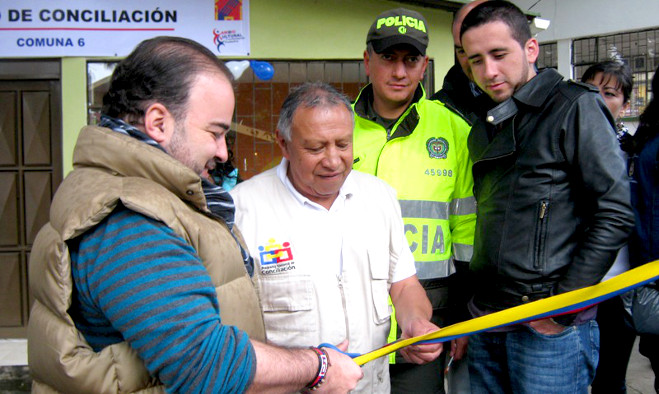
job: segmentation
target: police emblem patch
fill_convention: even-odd
[[[427,140],[426,145],[430,158],[446,159],[449,148],[449,145],[447,140],[441,137],[437,138],[431,138]]]

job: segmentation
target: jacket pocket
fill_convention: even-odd
[[[544,270],[546,262],[546,251],[545,249],[547,233],[549,208],[549,200],[542,200],[538,203],[537,210],[534,241],[534,253],[533,257],[534,261],[534,268],[537,270]]]
[[[368,253],[371,281],[371,289],[374,308],[374,320],[376,324],[382,324],[388,322],[393,309],[389,301],[389,257],[388,253],[381,252],[377,250],[368,249]]]
[[[317,324],[313,307],[313,292],[311,279],[307,274],[298,276],[260,276],[257,282],[266,326],[266,333],[268,340],[278,344],[284,344],[288,341],[303,337],[305,332],[311,333],[317,330]]]

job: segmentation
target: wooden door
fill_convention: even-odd
[[[31,80],[20,74],[13,80],[6,80],[0,74],[0,338],[16,338],[25,337],[31,299],[29,295],[27,265],[32,244],[40,228],[47,222],[51,199],[62,178],[62,163],[60,85],[59,80]],[[38,70],[38,63],[29,62],[31,66]],[[35,78],[43,78],[44,74],[33,74]],[[1,69],[6,62],[0,62]]]

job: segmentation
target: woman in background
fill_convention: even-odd
[[[605,393],[626,393],[626,371],[636,336],[631,317],[626,309],[624,299],[630,295],[623,295],[614,297],[599,304],[596,319],[600,329],[600,350],[599,361],[592,387],[592,394]],[[598,87],[610,112],[616,120],[616,134],[623,150],[623,145],[628,144],[631,137],[620,119],[629,106],[629,102],[633,85],[631,68],[621,61],[612,60],[598,63],[588,68],[583,75],[582,81]],[[627,271],[630,267],[628,246],[626,244],[619,252],[613,265],[602,280],[607,280],[623,272]]]
[[[624,113],[629,107],[629,103],[633,86],[632,73],[630,67],[621,60],[611,60],[598,63],[591,66],[585,71],[582,77],[582,82],[588,83],[597,87],[607,106],[613,116],[616,120],[616,131],[619,140],[628,138],[627,129],[624,125],[621,119]]]

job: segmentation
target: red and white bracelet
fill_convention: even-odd
[[[318,370],[317,375],[305,388],[302,392],[308,392],[317,390],[323,383],[325,379],[328,369],[330,365],[329,357],[326,351],[322,348],[310,347],[317,355],[319,360],[319,366]]]

